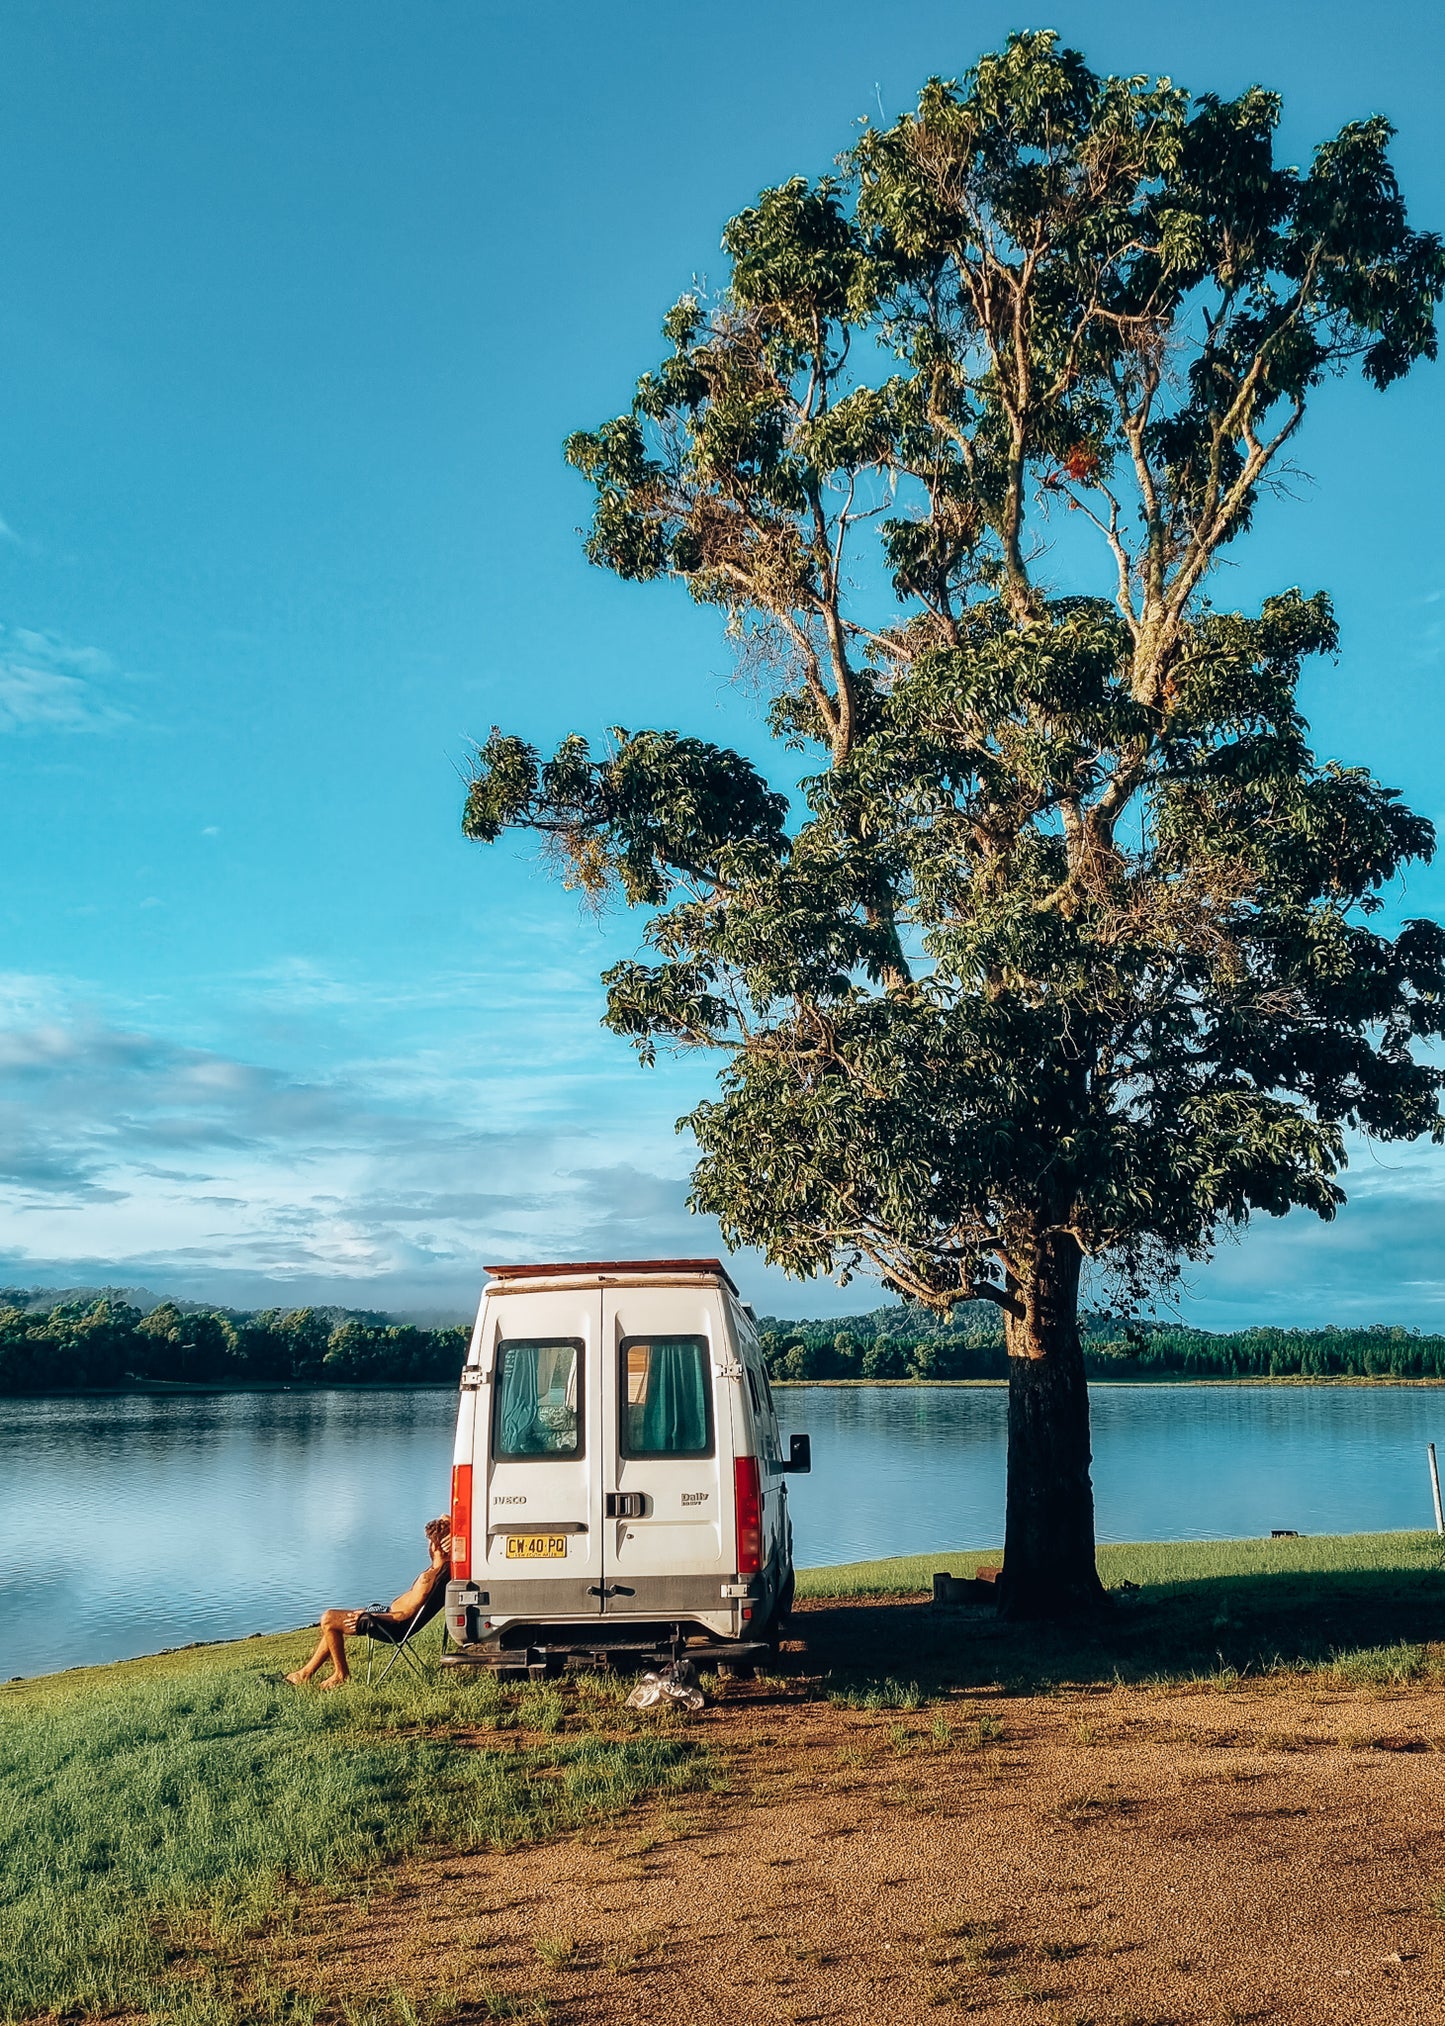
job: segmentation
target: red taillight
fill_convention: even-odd
[[[452,1478],[451,1532],[451,1570],[454,1580],[469,1580],[471,1572],[471,1539],[473,1466],[469,1464],[453,1465]]]
[[[759,1469],[756,1457],[735,1457],[735,1512],[737,1555],[737,1572],[740,1576],[753,1575],[761,1572],[762,1524]]]

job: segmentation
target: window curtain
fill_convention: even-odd
[[[647,1385],[635,1447],[648,1453],[661,1455],[705,1451],[708,1445],[708,1431],[704,1357],[701,1347],[691,1340],[660,1340],[650,1345]]]
[[[531,1455],[546,1447],[537,1420],[537,1375],[538,1353],[534,1346],[509,1347],[504,1358],[499,1406],[502,1450],[508,1455]]]

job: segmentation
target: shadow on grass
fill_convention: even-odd
[[[815,1599],[800,1605],[792,1630],[806,1645],[806,1672],[827,1677],[830,1688],[854,1697],[870,1683],[915,1684],[926,1696],[971,1686],[1030,1692],[1065,1684],[1228,1682],[1243,1677],[1323,1669],[1345,1687],[1445,1680],[1445,1562],[1435,1567],[1244,1573],[1114,1591],[1105,1618],[1089,1626],[1044,1627],[1003,1622],[989,1605],[937,1606],[914,1599]]]

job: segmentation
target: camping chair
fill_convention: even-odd
[[[357,1631],[367,1638],[366,1682],[368,1687],[381,1685],[400,1660],[421,1680],[426,1681],[427,1673],[420,1655],[413,1646],[414,1637],[441,1611],[445,1590],[424,1601],[404,1628],[387,1622],[385,1605],[373,1606],[358,1619]],[[373,1681],[373,1669],[378,1649],[391,1649],[388,1657]]]

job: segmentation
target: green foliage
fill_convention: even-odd
[[[135,1322],[132,1334],[135,1355],[132,1370],[135,1377],[185,1381],[201,1380],[234,1368],[235,1330],[220,1316],[200,1310],[181,1311],[173,1302],[165,1302]]]
[[[467,1334],[464,1328],[425,1330],[334,1310],[265,1311],[248,1315],[164,1302],[147,1312],[104,1295],[35,1308],[33,1291],[0,1289],[0,1394],[120,1387],[133,1382],[225,1383],[410,1383],[454,1380],[464,1359]]]
[[[1218,1334],[1178,1323],[1128,1322],[1102,1311],[1080,1317],[1084,1361],[1089,1378],[1119,1381],[1279,1378],[1445,1380],[1445,1337],[1394,1327],[1296,1329],[1262,1327]],[[769,1371],[774,1381],[903,1380],[925,1383],[1004,1379],[1007,1371],[1005,1332],[997,1309],[988,1303],[958,1303],[945,1318],[918,1303],[882,1308],[843,1322],[760,1319],[760,1337]]]
[[[1049,32],[1016,35],[958,82],[929,81],[914,112],[861,137],[837,173],[768,190],[724,232],[732,276],[711,301],[692,293],[664,321],[669,352],[622,416],[569,440],[566,454],[596,493],[588,556],[630,580],[670,577],[722,613],[746,663],[768,683],[774,736],[808,768],[791,821],[748,761],[664,732],[622,735],[600,760],[574,735],[550,763],[497,731],[478,754],[466,825],[481,840],[512,824],[543,834],[576,884],[650,907],[645,953],[607,972],[607,1023],[651,1061],[659,1045],[720,1050],[718,1090],[686,1119],[700,1150],[690,1203],[791,1275],[875,1270],[889,1289],[940,1308],[980,1295],[1002,1308],[1012,1360],[1007,1608],[1037,1614],[1096,1609],[1086,1389],[1075,1311],[1085,1260],[1138,1300],[1258,1212],[1336,1214],[1347,1134],[1445,1137],[1436,1041],[1445,1031],[1445,933],[1428,920],[1382,932],[1383,893],[1435,835],[1367,772],[1315,757],[1296,700],[1302,659],[1336,645],[1328,598],[1288,589],[1253,614],[1217,611],[1207,591],[1326,376],[1356,367],[1378,388],[1435,354],[1445,247],[1409,226],[1380,119],[1347,125],[1302,172],[1273,159],[1279,100],[1256,87],[1228,103],[1143,77],[1103,78]],[[1092,595],[1056,595],[1031,566],[1062,531],[1080,582],[1091,540],[1100,570]]]
[[[71,1301],[58,1304],[42,1315],[31,1314],[21,1307],[8,1305],[16,1291],[0,1292],[0,1393],[40,1389],[54,1372],[67,1372],[66,1386],[111,1386],[122,1382],[129,1365],[146,1354],[137,1346],[136,1331],[142,1312],[124,1303],[105,1296],[91,1302]]]
[[[552,760],[542,765],[533,749],[494,731],[480,751],[464,819],[465,835],[490,842],[509,824],[525,824],[546,836],[565,861],[567,883],[595,892],[617,878],[629,902],[659,904],[679,874],[712,880],[757,857],[776,859],[782,853],[786,798],[769,791],[749,763],[734,753],[673,733],[629,733],[614,727],[610,756],[597,762],[580,736],[567,739]]]
[[[1445,1030],[1445,935],[1430,921],[1379,929],[1383,892],[1434,833],[1366,772],[1314,758],[1296,702],[1302,661],[1338,644],[1328,598],[1286,590],[1253,615],[1215,610],[1204,588],[1325,375],[1355,366],[1380,388],[1435,352],[1445,253],[1408,223],[1380,119],[1348,125],[1301,171],[1274,161],[1279,100],[1256,87],[1230,103],[1143,78],[1100,78],[1050,33],[1016,35],[959,82],[930,81],[913,112],[863,136],[837,173],[768,190],[725,229],[731,279],[715,298],[692,292],[664,320],[669,352],[623,416],[570,439],[566,454],[597,494],[588,554],[627,578],[673,577],[726,613],[729,631],[771,683],[773,731],[814,763],[795,819],[744,758],[671,732],[616,733],[604,758],[570,737],[552,760],[497,732],[479,752],[465,828],[484,840],[515,824],[544,834],[575,884],[650,907],[646,954],[607,973],[607,1022],[650,1060],[659,1044],[722,1050],[719,1091],[687,1120],[701,1149],[692,1203],[793,1274],[875,1268],[892,1289],[941,1307],[982,1292],[1042,1349],[1052,1315],[1068,1333],[1080,1254],[1147,1290],[1255,1212],[1335,1214],[1347,1130],[1399,1139],[1440,1132],[1441,1072],[1423,1048]],[[1031,525],[1067,515],[1099,545],[1101,596],[1051,597],[1030,571]],[[841,1374],[862,1360],[838,1346],[809,1353]],[[877,1377],[910,1354],[870,1349]]]
[[[1355,1329],[1335,1327],[1313,1330],[1261,1327],[1242,1332],[1214,1334],[1177,1325],[1148,1325],[1121,1331],[1102,1318],[1096,1333],[1085,1338],[1085,1360],[1092,1377],[1126,1380],[1132,1378],[1233,1379],[1282,1377],[1424,1380],[1445,1380],[1445,1337],[1390,1327]]]
[[[760,1341],[771,1378],[781,1381],[944,1381],[1003,1378],[1006,1369],[1003,1333],[997,1309],[985,1302],[964,1302],[944,1317],[918,1303],[883,1308],[844,1320],[790,1321],[769,1317],[760,1318]]]

